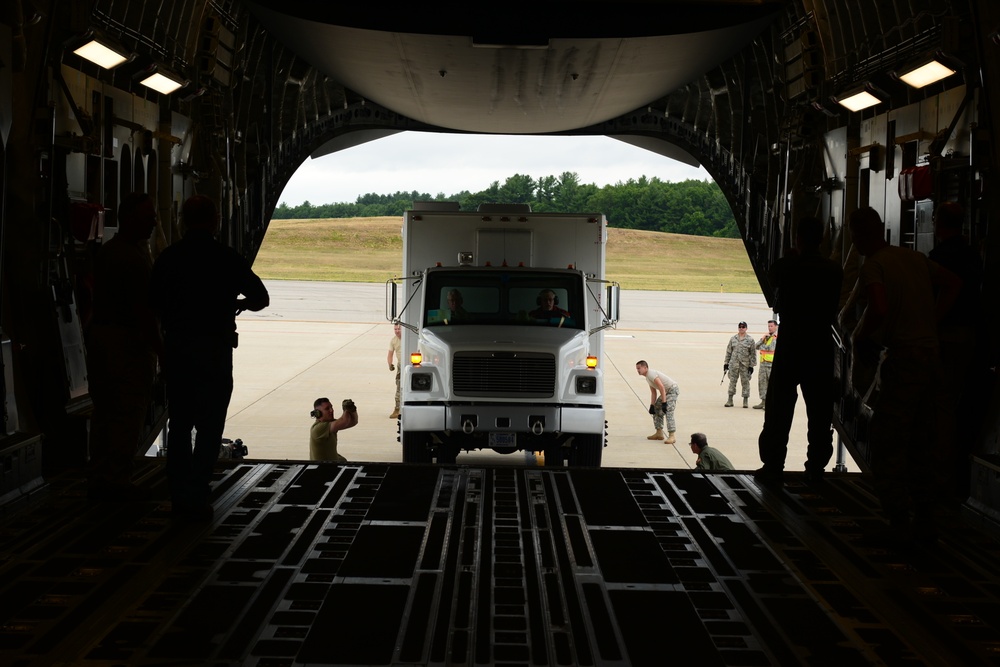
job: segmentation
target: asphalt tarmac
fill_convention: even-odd
[[[308,458],[309,413],[315,397],[329,397],[339,415],[340,400],[351,397],[359,407],[359,425],[340,434],[339,452],[353,462],[400,462],[397,421],[388,417],[393,408],[394,376],[385,362],[392,328],[385,316],[385,288],[383,284],[268,281],[271,306],[260,313],[243,313],[238,317],[239,346],[235,353],[234,392],[227,418],[225,437],[242,440],[249,450],[248,459],[299,460]],[[764,411],[742,408],[738,388],[735,408],[725,408],[728,380],[721,384],[726,346],[741,320],[747,321],[754,340],[761,338],[772,313],[762,295],[750,294],[622,291],[619,327],[606,331],[604,369],[606,374],[608,443],[603,455],[603,467],[692,469],[696,458],[688,445],[691,432],[705,432],[711,446],[721,449],[739,471],[759,468],[757,442]],[[654,431],[648,410],[648,386],[634,369],[639,358],[672,377],[681,387],[676,411],[677,443],[670,445],[645,439]],[[805,455],[806,413],[800,399],[791,433],[786,470],[801,470]],[[533,457],[520,452],[504,455],[488,451],[459,454],[458,464],[534,464]],[[752,379],[750,406],[759,402],[756,374]],[[846,453],[846,471],[858,473],[858,468]]]

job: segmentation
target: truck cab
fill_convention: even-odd
[[[400,438],[403,462],[454,463],[459,451],[489,448],[505,454],[521,450],[543,452],[546,465],[600,466],[606,431],[602,359],[604,330],[617,322],[618,285],[604,279],[605,218],[596,214],[534,214],[526,207],[507,206],[472,213],[449,209],[407,211],[403,225],[404,276],[389,281],[387,317],[401,325],[404,360],[401,376]]]

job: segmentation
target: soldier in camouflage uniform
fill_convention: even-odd
[[[731,338],[728,344],[724,364],[724,372],[728,373],[730,379],[728,395],[728,400],[724,407],[732,407],[738,378],[742,386],[743,408],[749,408],[748,401],[750,393],[750,381],[756,361],[756,347],[753,338],[747,335],[747,322],[740,322],[738,326],[738,333]]]
[[[674,414],[679,393],[679,385],[664,373],[649,368],[646,360],[641,360],[636,363],[637,373],[645,378],[650,388],[650,399],[649,412],[653,417],[655,433],[646,438],[650,440],[662,440],[667,444],[674,444],[676,440],[675,436],[676,426]],[[666,420],[668,431],[666,437],[663,432],[664,420]]]

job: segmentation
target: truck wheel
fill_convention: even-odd
[[[601,434],[579,434],[573,437],[573,444],[569,454],[569,465],[573,467],[600,467],[602,458],[603,448],[603,439]]]
[[[557,443],[545,446],[543,451],[545,467],[563,467],[565,464],[565,451],[561,444]]]
[[[420,432],[401,432],[402,456],[403,463],[432,463],[432,453],[428,445],[429,439],[426,433]]]

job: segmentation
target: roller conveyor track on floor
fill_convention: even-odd
[[[987,665],[1000,663],[1000,544],[990,526],[960,512],[949,518],[936,546],[890,545],[868,478],[858,475],[833,476],[816,488],[790,473],[782,490],[759,486],[748,473],[708,474],[668,470],[324,464],[297,462],[241,462],[219,467],[213,485],[214,520],[199,525],[172,521],[166,499],[124,504],[87,501],[82,480],[68,473],[57,477],[31,499],[5,508],[0,518],[0,661],[6,665],[665,665]],[[165,481],[158,463],[146,463],[143,483],[165,498]]]

